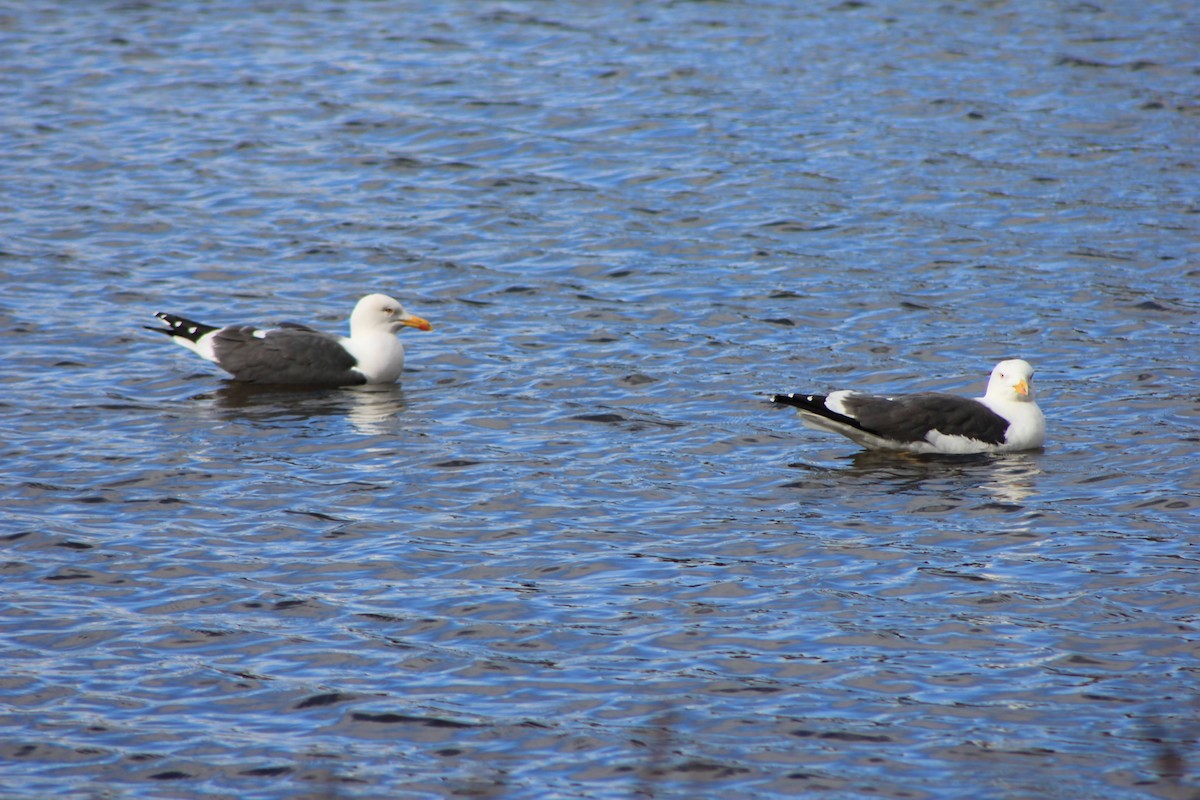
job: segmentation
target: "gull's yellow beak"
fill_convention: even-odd
[[[1029,387],[1027,381],[1022,379],[1013,385],[1013,389],[1019,394],[1023,396],[1028,396],[1029,392]]]
[[[404,326],[413,327],[423,331],[428,331],[432,330],[432,325],[426,320],[415,315],[407,313],[398,319]]]

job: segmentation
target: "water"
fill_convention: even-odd
[[[1197,378],[1196,13],[1191,4],[879,3],[347,3],[7,4],[0,13],[3,106],[0,235],[3,436],[0,795],[6,798],[628,797],[1185,798],[1197,795]],[[994,458],[922,459],[865,453],[763,402],[765,393],[846,387],[980,393],[995,360],[1028,358],[1051,426],[1045,451]],[[436,330],[405,333],[410,359],[401,387],[318,392],[251,391],[228,384],[212,366],[140,329],[160,308],[216,323],[296,319],[338,330],[360,294],[392,291]]]

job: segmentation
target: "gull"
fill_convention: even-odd
[[[940,393],[924,393],[895,396],[879,396],[851,390],[841,390],[825,395],[795,393],[774,395],[771,402],[796,408],[804,424],[814,429],[838,433],[869,449],[947,454],[1002,453],[1041,448],[1045,438],[1045,422],[1043,413],[1035,401],[1032,384],[1033,368],[1023,359],[1003,360],[993,369],[985,395],[975,399]]]
[[[232,374],[234,380],[248,383],[284,385],[337,386],[393,383],[400,377],[404,362],[404,347],[396,335],[405,326],[428,332],[433,327],[424,319],[409,313],[392,297],[376,293],[359,299],[350,317],[348,337],[323,332],[308,326],[290,322],[264,329],[249,325],[212,326],[162,311],[156,314],[168,327],[142,326],[166,335],[176,342]]]

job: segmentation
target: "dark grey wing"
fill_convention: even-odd
[[[850,395],[843,400],[843,406],[854,418],[856,427],[897,442],[906,443],[926,440],[927,434],[935,430],[944,435],[957,435],[988,444],[998,445],[1004,442],[1010,422],[977,400],[942,394],[916,394],[894,398],[889,398],[867,395]]]
[[[293,324],[263,332],[252,326],[231,326],[214,333],[213,345],[218,364],[241,382],[272,384],[344,386],[366,383],[366,377],[353,369],[357,361],[341,344],[338,337],[301,326]]]

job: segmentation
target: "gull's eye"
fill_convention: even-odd
[[[382,309],[385,314],[390,314],[394,313],[395,309],[390,306],[386,306]]]

